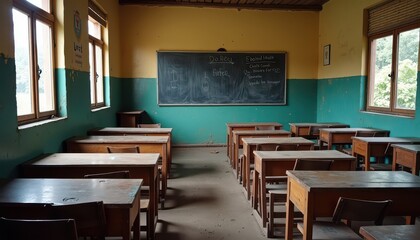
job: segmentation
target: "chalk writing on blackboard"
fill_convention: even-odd
[[[268,53],[244,53],[212,52],[158,52],[158,103],[161,105],[282,105],[286,104],[286,53],[282,52]]]

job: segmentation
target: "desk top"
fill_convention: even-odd
[[[142,110],[138,110],[136,111],[129,111],[121,112],[117,112],[117,114],[130,115],[139,115],[145,112]]]
[[[379,131],[384,132],[388,132],[390,131],[386,130],[371,128],[322,128],[324,129],[320,129],[320,131],[334,133],[347,133],[364,132],[370,132],[374,131],[377,132]]]
[[[66,166],[70,167],[91,165],[100,166],[104,165],[123,166],[129,165],[130,166],[153,166],[157,164],[159,158],[159,154],[151,153],[84,153],[56,153],[52,154],[48,154],[42,155],[21,165],[24,167],[27,166]]]
[[[287,171],[287,175],[292,178],[301,183],[301,185],[309,191],[312,189],[363,189],[370,188],[374,189],[383,188],[398,188],[415,189],[420,192],[420,177],[403,171]]]
[[[264,161],[278,161],[283,159],[287,160],[292,159],[321,159],[348,160],[350,159],[355,161],[355,157],[349,155],[336,150],[302,150],[300,151],[254,151],[255,157],[261,158],[263,162]]]
[[[416,153],[420,152],[420,145],[416,144],[392,144],[391,146],[395,148],[398,148],[407,150],[413,152],[418,152]]]
[[[114,136],[84,136],[74,137],[67,140],[67,142],[84,143],[96,143],[94,144],[101,143],[127,143],[131,144],[142,143],[167,143],[169,140],[169,136],[146,136],[138,135],[122,136],[118,136],[112,135]]]
[[[123,127],[106,127],[104,128],[98,128],[92,129],[87,132],[89,136],[90,135],[105,134],[105,133],[114,134],[120,133],[121,134],[135,134],[156,133],[170,133],[172,132],[172,128],[143,128]]]
[[[78,203],[96,201],[103,201],[105,205],[119,207],[132,207],[135,199],[139,191],[143,181],[142,179],[54,179],[19,178],[0,182],[0,202],[27,203],[52,203],[57,205]]]
[[[368,240],[415,240],[419,239],[420,233],[420,225],[386,225],[382,226],[361,226],[359,233]]]
[[[269,135],[276,134],[283,135],[292,134],[288,131],[284,130],[234,130],[232,131],[233,135]]]
[[[246,127],[263,126],[277,126],[282,127],[282,124],[275,122],[249,122],[247,123],[226,123],[227,127]]]
[[[333,127],[331,126],[337,127],[348,128],[349,126],[350,125],[346,124],[335,122],[326,122],[322,123],[289,123],[290,126],[307,127],[313,126],[322,127]]]
[[[353,139],[356,139],[363,142],[372,143],[416,143],[420,142],[420,138],[412,137],[353,137]]]
[[[243,138],[242,141],[247,144],[251,145],[266,144],[272,144],[270,143],[277,144],[314,144],[314,142],[306,139],[302,137],[290,137],[288,138]]]

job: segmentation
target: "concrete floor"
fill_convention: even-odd
[[[225,239],[257,240],[266,238],[253,215],[253,211],[236,179],[228,162],[226,154],[226,148],[218,147],[207,148],[173,148],[173,162],[171,178],[168,182],[167,198],[165,202],[165,209],[159,211],[159,219],[156,236],[158,240],[170,240]]]
[[[168,180],[168,187],[167,198],[165,202],[165,209],[159,211],[159,220],[156,231],[156,240],[194,240],[209,239],[213,240],[232,239],[251,240],[268,239],[254,216],[250,203],[247,201],[241,186],[236,179],[229,164],[225,147],[205,147],[201,148],[194,147],[190,148],[173,148],[173,161],[171,179]],[[385,218],[384,224],[404,224],[404,219],[400,217],[395,218]],[[293,239],[302,239],[300,234]]]

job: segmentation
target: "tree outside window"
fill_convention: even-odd
[[[402,28],[383,34],[370,37],[370,61],[367,109],[372,111],[413,116],[416,108],[417,74],[418,70],[420,28],[420,24],[414,25]]]

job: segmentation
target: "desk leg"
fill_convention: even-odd
[[[166,144],[163,145],[162,156],[162,180],[161,178],[162,185],[162,189],[161,198],[163,199],[160,199],[161,203],[161,208],[164,209],[164,203],[166,196],[167,185],[168,173],[168,158],[167,153]]]
[[[128,221],[126,226],[122,229],[122,234],[121,232],[122,238],[124,240],[131,240],[131,226],[130,228]],[[135,232],[140,230],[139,220],[139,216],[138,218],[137,216],[133,224],[137,227],[133,229],[134,233],[133,236],[135,240],[139,240],[140,240],[139,231],[138,234],[135,233]],[[136,235],[137,235],[138,238],[136,239]]]
[[[227,145],[227,156],[230,160],[230,137],[228,132],[227,134],[227,141],[226,139]]]
[[[245,186],[247,193],[247,199],[249,200],[251,196],[251,188],[250,173],[251,175],[250,166],[250,158],[245,158],[245,171],[246,177],[245,181]]]
[[[237,165],[236,167],[239,151],[239,140],[238,138],[235,144],[235,140],[233,144],[234,146],[233,154],[231,155],[233,155],[232,164],[233,169],[235,170],[237,169]]]
[[[332,150],[332,142],[330,139],[327,144],[328,144],[328,145],[327,149],[330,150]]]
[[[313,201],[309,194],[307,198],[306,209],[304,209],[303,228],[303,240],[312,240],[313,230],[313,220],[314,222],[313,210],[314,206],[313,205]]]
[[[396,171],[397,169],[397,165],[395,156],[395,152],[394,155],[394,157],[392,163],[392,171]],[[412,173],[416,175],[414,171],[416,170],[413,168],[412,169]]]
[[[260,205],[260,215],[261,213],[262,223],[263,227],[266,227],[267,219],[267,210],[266,191],[266,180],[265,171],[263,170],[261,174],[261,181],[259,181],[260,188],[260,197],[259,201]],[[263,169],[265,169],[264,167],[263,165]],[[255,182],[255,179],[254,180]]]
[[[257,205],[258,188],[258,179],[259,175],[257,171],[255,170],[254,169],[253,176],[253,180],[254,178],[252,185],[251,199],[252,207],[256,210],[257,210],[258,204]]]
[[[169,136],[169,138],[168,143],[166,147],[168,160],[168,177],[169,179],[171,174],[172,160],[172,155],[171,151],[172,145],[171,140],[171,136]]]
[[[293,234],[294,216],[294,203],[290,200],[289,195],[290,197],[290,184],[288,187],[288,191],[286,205],[286,220],[285,239],[288,240],[293,240]]]
[[[409,225],[413,225],[415,224],[416,216],[407,216],[405,217],[406,219],[406,224]]]
[[[140,240],[140,212],[138,212],[137,217],[136,217],[134,222],[133,225],[133,240]]]
[[[153,174],[152,172],[149,179],[150,185],[149,208],[147,221],[148,234],[149,232],[148,238],[153,240],[154,238],[155,240],[155,230],[158,218],[159,187],[160,183],[159,173],[158,173],[156,169]]]
[[[365,157],[364,155],[365,165],[365,171],[370,171],[370,156],[368,153]]]

